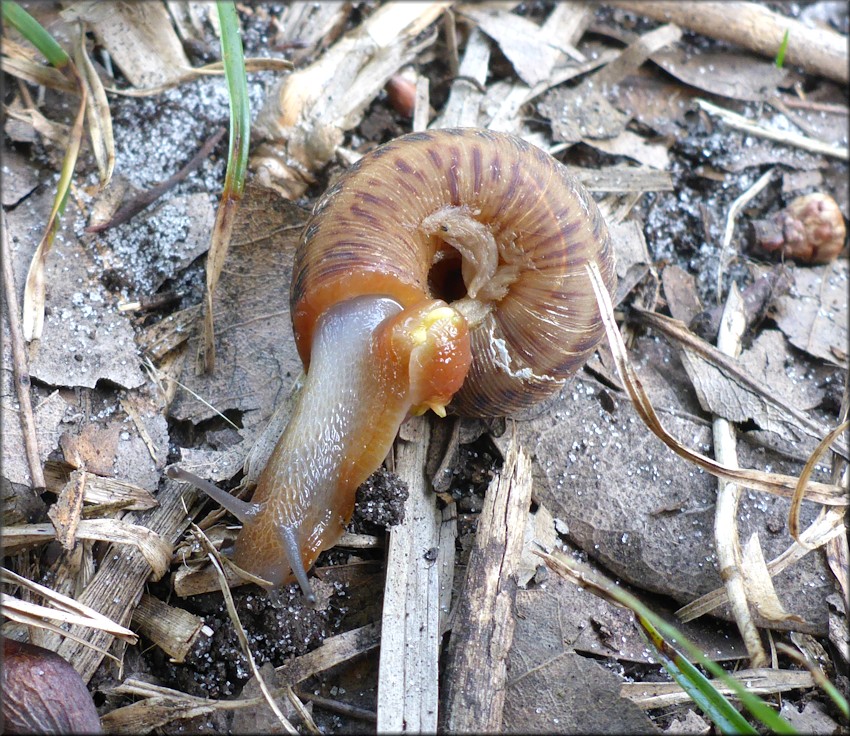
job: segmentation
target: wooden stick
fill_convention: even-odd
[[[413,418],[403,429],[412,442],[398,441],[396,453],[396,471],[409,485],[409,496],[405,504],[404,524],[391,530],[387,567],[387,578],[384,596],[378,691],[378,733],[392,732],[435,733],[437,728],[438,683],[438,659],[440,640],[440,598],[441,586],[438,550],[443,544],[454,544],[453,540],[440,540],[442,518],[424,473],[430,430],[426,417]]]
[[[811,28],[799,21],[774,12],[755,2],[699,2],[614,0],[611,4],[639,15],[675,24],[712,38],[728,41],[772,59],[776,57],[786,32],[789,40],[785,58],[786,63],[800,67],[806,71],[845,84],[849,81],[847,41],[846,37],[828,28]]]
[[[450,733],[494,733],[501,730],[504,703],[507,655],[512,642],[515,624],[514,604],[516,591],[515,574],[521,554],[532,489],[531,461],[514,436],[507,450],[503,471],[489,486],[481,515],[450,642],[445,677],[446,691],[445,704],[440,720],[441,730]]]
[[[8,231],[5,214],[2,212],[2,224],[0,228],[0,240],[2,247],[3,291],[10,334],[10,344],[16,389],[20,410],[20,419],[22,427],[22,435],[30,472],[32,487],[35,492],[45,489],[45,482],[42,465],[38,449],[38,441],[30,394],[31,381],[26,359],[26,355],[20,321],[20,314],[8,239]]]

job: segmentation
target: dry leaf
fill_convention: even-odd
[[[782,86],[789,74],[788,69],[777,67],[774,63],[744,52],[737,52],[726,49],[717,52],[703,51],[695,55],[683,49],[666,49],[652,55],[652,60],[671,75],[688,85],[721,97],[749,101],[763,101],[776,94],[778,86]]]
[[[520,79],[531,88],[549,78],[551,68],[565,56],[562,51],[550,44],[547,34],[536,23],[510,12],[496,8],[465,4],[456,9],[459,14],[474,21],[486,35],[493,39],[510,62]]]
[[[61,15],[67,21],[81,20],[89,23],[100,44],[104,46],[113,60],[135,87],[150,87],[165,83],[183,73],[191,66],[163,3],[139,3],[122,1],[106,4],[92,0],[81,0],[70,5]]]
[[[569,526],[571,540],[626,581],[686,602],[721,585],[711,539],[717,482],[706,473],[674,455],[641,422],[627,398],[608,392],[605,403],[601,400],[602,386],[587,379],[577,379],[559,398],[531,420],[517,422],[518,439],[534,453],[535,497]],[[640,378],[673,435],[687,440],[688,445],[707,452],[711,446],[709,425],[698,418],[700,409],[690,402],[687,379],[671,349],[649,337],[638,338],[634,350],[641,357]],[[822,634],[828,625],[824,599],[832,590],[825,563],[818,555],[808,555],[776,580],[779,595]],[[789,500],[766,494],[746,492],[739,511],[739,525],[745,537],[758,530],[771,559],[792,542],[786,528]],[[742,444],[739,448],[741,466],[763,467],[763,452]],[[813,517],[812,504],[803,505],[808,524]],[[778,459],[772,469],[789,469]]]
[[[593,596],[565,582],[550,578],[546,588],[517,592],[517,620],[514,641],[509,656],[507,689],[503,722],[503,731],[515,733],[543,732],[564,733],[652,733],[655,727],[639,707],[620,696],[621,679],[594,659],[581,656],[572,649],[572,641],[583,632],[579,627],[592,628],[574,608]],[[634,630],[630,615],[623,613],[622,623]],[[609,631],[619,646],[619,635]],[[641,643],[639,652],[647,650]],[[607,653],[603,647],[599,654]]]
[[[538,112],[551,121],[553,140],[569,143],[595,141],[616,137],[623,132],[628,121],[628,116],[615,109],[608,101],[599,88],[588,88],[585,84],[575,88],[560,87],[547,94],[538,105]]]
[[[48,510],[48,515],[56,531],[56,538],[67,551],[73,549],[76,543],[76,531],[79,523],[82,509],[87,478],[87,473],[81,472],[73,475],[60,493],[58,499]]]
[[[741,570],[745,581],[747,602],[754,607],[761,617],[773,621],[787,621],[795,623],[804,623],[800,617],[787,612],[784,608],[778,597],[766,564],[757,533],[753,533],[744,546],[742,551]]]
[[[703,410],[733,422],[742,424],[752,421],[761,429],[774,433],[793,446],[801,444],[801,451],[807,455],[822,437],[813,435],[810,428],[802,426],[792,414],[784,409],[783,404],[801,410],[810,408],[814,393],[814,405],[820,403],[822,392],[813,391],[805,380],[794,381],[785,374],[786,366],[791,363],[791,356],[785,356],[784,344],[771,339],[770,332],[765,332],[756,343],[750,363],[754,366],[770,365],[771,369],[765,384],[776,390],[771,393],[771,402],[763,395],[742,384],[719,368],[688,349],[682,351],[682,362],[693,385]],[[742,356],[741,367],[749,374]],[[761,379],[766,376],[755,374],[752,378]]]
[[[2,166],[3,186],[0,192],[3,207],[11,207],[17,204],[37,187],[39,183],[38,174],[26,158],[19,153],[4,146],[2,152]]]
[[[703,308],[696,289],[696,278],[676,264],[668,264],[662,272],[661,277],[664,292],[668,307],[672,316],[688,326],[696,315],[702,312]]]
[[[286,396],[292,384],[301,372],[301,364],[295,348],[290,319],[288,294],[294,248],[306,218],[306,212],[283,199],[273,190],[248,186],[236,219],[232,243],[226,265],[227,278],[222,280],[215,295],[215,319],[217,327],[216,371],[208,375],[197,375],[191,361],[186,362],[180,381],[182,386],[170,408],[172,417],[197,423],[216,416],[216,412],[239,412],[241,429],[225,428],[219,431],[216,441],[220,450],[211,454],[204,450],[186,452],[184,459],[187,469],[198,469],[206,476],[208,464],[218,455],[226,455],[225,468],[238,469],[251,442]],[[191,355],[196,351],[194,339],[188,347]],[[243,446],[238,446],[243,439],[249,441]]]
[[[848,260],[840,259],[830,264],[812,268],[789,266],[795,283],[788,295],[780,297],[776,305],[774,317],[779,327],[794,346],[814,356],[846,369],[848,365]]]

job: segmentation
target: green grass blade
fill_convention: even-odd
[[[223,60],[230,101],[230,134],[227,170],[207,258],[204,320],[202,345],[200,355],[203,371],[209,373],[214,369],[215,355],[212,300],[228,251],[235,215],[244,190],[247,167],[250,132],[250,113],[245,66],[238,17],[234,2],[217,2]]]
[[[789,30],[786,29],[781,43],[775,59],[775,66],[780,69],[783,67],[789,41]]]
[[[230,127],[229,156],[223,196],[241,197],[244,187],[248,156],[250,132],[250,112],[245,64],[238,17],[234,2],[217,2],[221,36],[222,54],[230,101]]]
[[[696,704],[714,723],[723,734],[756,734],[757,732],[723,694],[719,692],[705,676],[689,661],[669,645],[647,619],[638,615],[638,621],[644,629],[662,664],[671,676]]]
[[[6,0],[2,1],[2,13],[3,19],[14,27],[43,54],[50,64],[60,69],[68,65],[70,57],[40,23],[17,3]]]
[[[620,604],[630,609],[637,615],[649,621],[668,642],[673,642],[680,646],[692,660],[709,671],[713,677],[717,678],[733,691],[734,695],[752,716],[772,732],[780,734],[797,734],[796,729],[761,699],[747,690],[743,683],[732,677],[719,665],[710,659],[694,644],[685,637],[674,627],[652,611],[633,595],[617,586],[608,584],[589,569],[564,556],[555,557],[544,553],[537,552],[555,571],[602,597]]]

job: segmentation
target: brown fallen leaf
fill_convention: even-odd
[[[787,371],[797,362],[787,351],[784,340],[778,332],[768,330],[761,334],[751,349],[738,359],[742,369],[772,390],[769,397],[744,385],[718,367],[686,349],[681,354],[682,361],[704,410],[742,425],[751,421],[761,430],[778,435],[781,441],[794,447],[799,445],[799,453],[806,454],[811,451],[820,438],[802,427],[793,413],[785,409],[786,406],[803,412],[819,404],[825,392],[811,382],[802,378],[806,371],[794,372],[801,377],[795,380],[789,377]]]
[[[546,411],[516,425],[520,439],[534,455],[535,497],[569,526],[570,539],[616,574],[636,585],[687,602],[721,585],[712,540],[712,523],[716,493],[714,478],[675,456],[644,427],[627,398],[608,392],[609,409],[601,399],[602,385],[580,377]],[[648,337],[639,337],[633,351],[642,357],[640,377],[670,431],[696,448],[710,449],[710,432],[688,394],[687,379],[672,350]],[[818,631],[825,632],[828,621],[824,598],[832,592],[827,566],[818,555],[809,555],[784,572],[775,582],[780,595]],[[786,525],[790,501],[765,494],[745,493],[739,512],[739,525],[745,537],[759,530],[768,558],[778,556],[791,542]],[[763,467],[763,451],[742,443],[739,449],[741,466]],[[779,458],[770,460],[774,470],[791,468]],[[811,521],[815,510],[805,503],[806,522]],[[675,503],[675,510],[656,513]]]
[[[620,695],[621,679],[593,658],[581,656],[572,649],[573,636],[581,631],[573,628],[577,622],[569,600],[582,596],[590,598],[587,592],[574,594],[568,590],[569,585],[550,580],[545,588],[518,593],[516,631],[509,657],[507,689],[502,727],[504,731],[512,733],[546,732],[563,733],[653,733],[656,728],[640,708]]]
[[[791,86],[785,83],[790,73],[788,69],[778,67],[772,62],[748,53],[727,50],[719,51],[704,51],[695,55],[682,49],[666,49],[653,54],[652,60],[667,72],[684,83],[708,93],[731,99],[750,101],[763,101],[774,95],[778,86]]]
[[[794,346],[816,357],[846,369],[848,365],[848,260],[840,259],[830,264],[812,268],[789,266],[796,284],[789,294],[780,298],[776,305],[774,317],[779,327]]]
[[[662,283],[668,307],[673,318],[678,320],[687,325],[702,311],[702,305],[696,289],[696,280],[694,276],[675,264],[669,264],[663,270],[661,276]]]

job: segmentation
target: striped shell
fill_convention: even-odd
[[[445,274],[447,264],[461,265],[456,251],[422,226],[425,219],[446,207],[464,208],[490,231],[498,247],[500,265],[513,268],[517,276],[480,322],[471,324],[473,362],[463,387],[451,403],[454,411],[471,416],[501,416],[526,408],[552,393],[588,359],[603,335],[594,294],[584,266],[595,261],[610,291],[615,283],[612,250],[604,221],[589,195],[552,156],[514,136],[478,129],[445,129],[405,135],[374,150],[349,169],[319,200],[296,253],[291,294],[291,313],[299,352],[306,366],[316,318],[337,301],[364,294],[390,296],[407,308],[427,297],[449,300],[466,295],[458,277]]]

